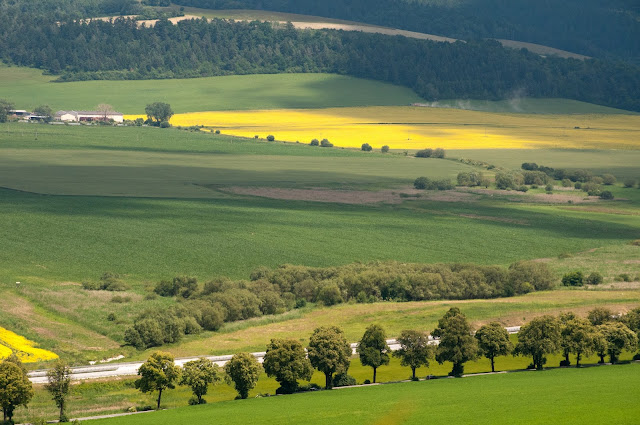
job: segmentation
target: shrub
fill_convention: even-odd
[[[562,180],[562,186],[565,187],[572,187],[573,185],[570,179],[569,179],[566,178]]]
[[[574,187],[576,189],[580,190],[582,187],[582,183],[580,182],[575,182]]]
[[[623,273],[618,275],[613,279],[617,281],[631,282],[632,280],[631,275],[627,273]]]
[[[437,158],[444,159],[446,155],[446,154],[445,150],[441,148],[436,148],[433,152],[432,157]]]
[[[215,134],[219,134],[217,135],[221,134],[220,130],[215,130]]]
[[[611,174],[603,174],[602,176],[603,184],[606,185],[611,185],[615,184],[617,180],[616,177]]]
[[[524,179],[521,173],[517,173],[497,172],[495,178],[496,188],[504,190],[509,189],[515,189],[520,186],[524,183]]]
[[[598,185],[602,185],[604,182],[603,178],[599,176],[594,176],[588,181],[590,182]]]
[[[111,302],[116,303],[124,303],[129,302],[131,301],[131,297],[127,296],[122,296],[116,295],[111,298]]]
[[[383,145],[381,148],[381,152],[384,153],[388,153],[389,151],[389,146],[387,145]]]
[[[426,188],[430,181],[427,177],[418,177],[414,182],[414,188],[423,190],[426,189]]]
[[[614,196],[611,191],[605,190],[600,193],[600,198],[606,200],[610,200],[614,199]]]
[[[529,189],[526,185],[522,185],[515,189],[518,191],[523,192],[527,192]]]
[[[333,387],[338,387],[351,386],[356,385],[356,379],[346,373],[339,373],[334,376],[333,381]]]
[[[565,286],[583,286],[584,282],[584,277],[582,272],[580,271],[574,271],[566,274],[562,277],[562,284]]]
[[[320,141],[320,146],[323,147],[332,147],[334,146],[329,140],[325,138],[326,139],[322,139],[321,143]]]
[[[545,191],[549,193],[553,192],[553,188],[554,188],[552,184],[547,184],[545,187]]]
[[[623,186],[626,188],[632,188],[634,187],[636,183],[635,179],[631,178],[626,178],[623,183]]]
[[[533,171],[538,170],[539,166],[535,163],[523,163],[520,167],[524,170]]]
[[[549,182],[550,178],[546,173],[539,171],[526,171],[523,173],[524,180],[524,184],[530,185],[534,184],[539,185],[543,185]]]
[[[267,141],[274,141],[275,139],[276,138],[272,135],[268,135],[267,137]]]
[[[167,121],[162,121],[159,126],[161,127],[159,128],[167,128],[171,127],[171,124]]]
[[[112,312],[107,315],[107,321],[111,321],[112,322],[117,320],[115,313]]]
[[[373,151],[372,150],[372,146],[370,144],[366,143],[364,143],[363,145],[362,143],[361,150],[367,152]]]
[[[254,139],[259,139],[259,135],[254,135]]]
[[[483,185],[485,179],[481,172],[471,171],[473,172],[462,172],[457,175],[457,185],[462,186],[473,187]]]
[[[424,149],[416,152],[415,157],[424,158],[429,158],[433,156],[433,149]]]
[[[586,279],[586,283],[590,285],[597,285],[602,283],[603,281],[603,276],[598,272],[592,272]]]
[[[319,146],[320,142],[319,143],[318,139],[312,139],[310,143],[311,146]]]

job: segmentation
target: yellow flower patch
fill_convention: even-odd
[[[219,111],[175,114],[170,121],[175,126],[203,125],[218,130],[225,134],[252,138],[256,135],[263,139],[270,135],[275,136],[276,140],[307,143],[314,139],[327,139],[336,146],[358,148],[365,142],[377,149],[386,144],[392,149],[421,149],[426,147],[452,149],[510,149],[541,148],[640,149],[640,116],[622,115],[553,115],[531,114],[504,114],[452,109],[420,107],[360,107],[354,108],[307,109],[297,110]],[[128,120],[139,116],[127,116]]]
[[[35,343],[15,333],[1,327],[0,328],[0,358],[6,358],[13,352],[25,363],[31,362],[46,361],[58,358],[58,355],[50,351],[34,347]]]

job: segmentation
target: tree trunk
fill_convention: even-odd
[[[60,408],[59,417],[60,421],[62,421],[64,414],[64,402],[63,400],[60,404]]]
[[[416,368],[414,367],[412,367],[412,379],[415,380],[416,378]]]
[[[601,364],[605,363],[605,358],[604,360],[605,355],[603,354],[599,354],[600,359],[600,363],[603,363]]]
[[[576,367],[580,367],[581,354],[579,351],[576,355]]]
[[[491,357],[490,362],[491,360],[491,371],[494,372],[495,372],[494,361],[494,357]]]
[[[373,383],[376,383],[376,376],[377,368],[375,367],[373,367]]]
[[[161,399],[162,389],[161,390],[160,388],[158,397],[157,402],[157,410],[161,409],[160,408]]]
[[[7,420],[7,416],[6,411],[3,407],[3,422],[6,422]]]
[[[325,373],[325,389],[331,389],[332,387],[332,374],[330,373]]]
[[[567,350],[564,354],[565,356],[565,360],[567,365],[571,364],[570,363],[569,357],[569,353]]]

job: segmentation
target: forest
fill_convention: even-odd
[[[640,4],[633,0],[568,0],[564,1],[498,0],[473,0],[444,2],[425,0],[329,0],[322,1],[307,0],[174,0],[181,5],[217,9],[260,9],[312,15],[349,20],[464,39],[501,38],[542,44],[590,56],[606,59],[620,59],[640,64]]]
[[[329,30],[297,30],[289,25],[279,28],[265,22],[231,22],[223,20],[186,20],[175,25],[166,20],[159,21],[155,26],[138,28],[136,21],[119,17],[112,22],[94,21],[87,23],[71,20],[60,22],[46,16],[5,6],[3,19],[0,23],[0,59],[13,64],[38,68],[59,76],[59,81],[102,79],[147,79],[180,78],[236,74],[328,72],[383,81],[409,87],[426,99],[468,98],[498,100],[512,97],[517,92],[532,97],[561,97],[636,111],[640,110],[640,73],[638,67],[620,62],[612,63],[595,60],[582,61],[552,57],[545,58],[524,50],[505,49],[496,41],[482,40],[466,42],[444,43],[375,34]]]

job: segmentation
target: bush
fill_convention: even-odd
[[[311,146],[319,146],[320,142],[319,143],[318,139],[312,139],[310,143]]]
[[[605,190],[600,193],[600,198],[606,200],[610,200],[614,199],[614,196],[611,191]]]
[[[543,185],[549,182],[550,178],[546,173],[539,171],[526,171],[523,173],[524,180],[524,184],[531,185],[535,184],[538,185]]]
[[[418,177],[414,182],[414,188],[423,190],[426,189],[427,185],[431,181],[426,177]]]
[[[582,272],[580,271],[574,271],[566,274],[562,277],[562,284],[565,286],[583,286],[584,282],[584,277]]]
[[[167,128],[171,127],[171,124],[167,121],[162,121],[159,126],[161,127],[159,128]]]
[[[572,187],[573,185],[570,179],[569,179],[566,178],[562,180],[562,186],[565,187]]]
[[[631,275],[627,273],[623,273],[618,275],[613,279],[617,281],[631,282],[632,280]]]
[[[611,174],[603,174],[602,176],[603,184],[606,185],[611,185],[615,184],[617,180],[616,177]]]
[[[371,384],[371,381],[369,379],[365,379],[363,383],[365,385]]]
[[[436,148],[433,152],[432,157],[437,158],[444,159],[446,154],[444,149],[440,148]]]
[[[523,192],[527,192],[529,189],[526,185],[522,185],[515,189],[518,191]]]
[[[586,283],[590,285],[597,285],[602,283],[603,281],[603,276],[598,272],[592,272],[586,279]]]
[[[370,144],[366,143],[364,143],[363,145],[362,143],[361,150],[367,152],[373,151],[372,150],[372,146]]]
[[[429,158],[433,156],[433,149],[424,149],[416,152],[415,157],[424,158]]]
[[[603,178],[599,176],[594,176],[588,181],[590,182],[598,185],[602,185],[604,182]]]
[[[473,172],[462,172],[457,175],[457,184],[460,186],[474,187],[483,185],[485,178],[481,172],[471,171]]]
[[[623,183],[623,186],[626,188],[632,188],[634,187],[636,183],[635,179],[631,178],[626,178]]]
[[[334,376],[333,381],[333,387],[338,387],[351,386],[356,385],[356,379],[346,373],[339,373]]]
[[[523,185],[524,181],[523,174],[517,173],[497,172],[495,178],[496,188],[502,190],[511,189],[515,189],[520,186]]]
[[[538,170],[539,166],[535,163],[523,163],[520,167],[524,170],[533,171]]]
[[[116,295],[111,298],[111,302],[116,303],[124,303],[129,302],[131,301],[131,297],[127,296],[123,297],[123,296]]]
[[[320,146],[323,147],[331,147],[335,146],[333,144],[329,142],[329,140],[325,138],[326,139],[322,139],[321,143],[320,141]]]
[[[276,138],[272,135],[268,135],[267,137],[267,141],[274,141],[275,139]]]
[[[107,321],[111,321],[112,322],[117,320],[115,313],[112,312],[107,315]]]
[[[388,153],[390,148],[389,147],[388,145],[383,145],[381,148],[381,152],[384,153]]]
[[[548,193],[552,193],[554,188],[552,184],[547,184],[545,187],[545,191]]]
[[[580,190],[582,187],[582,183],[580,182],[575,182],[574,187],[576,189]]]
[[[215,130],[215,134],[219,135],[220,134],[221,134],[220,130]]]

